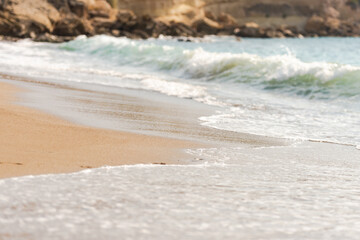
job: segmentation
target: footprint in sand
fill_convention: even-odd
[[[19,163],[5,162],[0,162],[0,164],[4,164],[15,165],[23,165],[23,163]]]
[[[82,168],[89,169],[94,168],[90,166],[85,166],[81,165],[80,167]]]

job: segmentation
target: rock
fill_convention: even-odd
[[[136,16],[133,11],[121,9],[117,11],[116,17],[117,21],[125,23],[126,22],[127,22],[131,21],[136,20],[137,17]]]
[[[112,10],[112,8],[110,4],[105,0],[81,0],[84,1],[88,6],[89,11],[95,10],[96,11],[103,11],[107,12]],[[76,0],[78,1],[80,0]]]
[[[160,21],[156,21],[156,24],[153,30],[152,37],[156,37],[155,38],[160,36],[161,35],[169,35],[170,29],[169,25],[166,24]]]
[[[288,26],[285,28],[289,30],[295,35],[297,35],[301,33],[301,30],[300,32],[297,26]]]
[[[7,12],[0,12],[0,34],[8,36],[24,38],[25,37],[34,37],[36,34],[44,32],[49,30],[42,24],[37,22],[33,22],[32,20],[14,15],[11,14]]]
[[[116,37],[122,36],[121,35],[121,31],[116,29],[112,29],[114,30],[111,30],[111,34]]]
[[[141,30],[146,32],[147,34],[151,36],[156,25],[156,24],[155,20],[148,15],[145,15],[138,21],[136,25],[136,29],[141,29]]]
[[[88,10],[87,6],[84,2],[76,0],[70,0],[68,1],[69,5],[70,11],[77,15],[79,17],[88,17]]]
[[[93,27],[96,28],[100,27],[104,28],[109,29],[115,24],[116,24],[116,20],[113,20],[108,18],[98,17],[94,17],[96,18],[92,18],[90,21]]]
[[[172,28],[174,28],[176,33],[176,36],[181,36],[188,37],[195,36],[197,35],[195,31],[190,27],[182,23],[176,23],[172,25]]]
[[[323,11],[323,15],[327,16],[325,17],[335,18],[339,18],[340,16],[340,12],[337,10],[332,6],[328,4],[325,4]]]
[[[265,31],[262,29],[260,29],[259,25],[253,22],[248,22],[250,23],[246,23],[240,30],[240,32],[238,32],[237,36],[242,37],[262,37],[265,35]]]
[[[264,38],[276,38],[277,36],[277,31],[275,29],[271,28],[265,30]]]
[[[94,34],[94,30],[90,24],[86,19],[80,18],[74,14],[69,14],[62,18],[57,22],[55,24],[54,29],[52,33],[61,36],[76,36],[85,34],[86,35],[90,35]]]
[[[9,0],[0,0],[0,10],[4,10],[6,8],[8,1]]]
[[[205,11],[205,17],[211,20],[216,21],[217,21],[217,19],[214,14],[210,11]]]
[[[259,29],[260,28],[258,24],[254,22],[247,22],[249,23],[245,23],[244,27],[246,28],[253,29]]]
[[[291,37],[291,38],[295,37],[295,35],[290,29],[286,29],[282,31],[283,35],[286,37]]]
[[[186,38],[183,37],[181,37],[176,40],[179,42],[193,42],[192,39],[188,38],[184,37]]]
[[[236,36],[239,36],[241,31],[240,28],[236,28],[233,30],[233,34]]]
[[[137,36],[142,39],[146,39],[150,38],[150,35],[146,32],[142,30],[138,29],[137,29],[133,31],[133,34]]]
[[[325,30],[321,30],[322,31],[318,32],[318,35],[322,37],[328,36],[328,32]]]
[[[112,14],[113,10],[112,8],[108,2],[104,0],[86,0],[88,11],[91,18],[95,17],[110,18]]]
[[[192,28],[183,23],[179,22],[172,22],[167,24],[163,22],[159,21],[155,21],[155,25],[153,29],[152,30],[152,37],[157,37],[161,35],[174,36],[190,37],[194,37],[197,36],[197,32]]]
[[[171,21],[184,23],[185,24],[189,26],[191,26],[194,21],[203,17],[204,17],[204,11],[194,6],[191,6],[187,4],[175,4],[169,11],[167,15],[159,17],[156,20],[162,21],[168,25]],[[210,12],[208,13],[210,17],[214,17],[216,16],[211,16]]]
[[[226,27],[227,26],[238,26],[238,24],[234,17],[233,17],[229,14],[223,12],[217,17],[217,21],[222,25]]]
[[[75,38],[73,37],[62,37],[53,35],[48,33],[38,35],[36,38],[32,39],[37,42],[47,42],[56,43],[60,43],[73,40]]]
[[[203,18],[196,21],[192,24],[192,28],[196,30],[198,33],[203,34],[207,34],[211,35],[216,34],[222,29],[222,26],[218,23],[210,19],[206,18]]]
[[[33,31],[37,33],[46,31],[47,32],[51,32],[53,29],[53,23],[60,19],[60,15],[57,9],[51,4],[44,0],[19,0],[15,1],[9,1],[8,6],[10,9],[10,11],[19,21],[22,24],[27,28],[29,27],[33,29],[25,32],[29,32]]]
[[[132,11],[124,10],[119,10],[116,15],[116,22],[114,26],[113,27],[114,29],[118,29],[122,31],[133,31],[138,23],[138,20],[134,13]]]
[[[137,35],[126,31],[122,31],[121,34],[121,36],[124,36],[131,39],[139,39],[141,38]]]
[[[310,34],[315,34],[319,36],[330,36],[328,35],[337,36],[347,36],[351,35],[352,30],[354,23],[352,23],[349,25],[344,25],[341,20],[337,19],[338,18],[329,17],[325,19],[321,17],[317,16],[312,16],[308,21],[305,27],[305,31]]]
[[[94,32],[94,34],[103,34],[110,33],[112,29],[114,29],[116,25],[116,19],[112,19],[99,17],[95,17],[90,20],[90,22]]]
[[[348,21],[343,16],[344,12],[337,7],[333,3],[325,5],[324,11],[316,12],[319,16],[315,15],[308,19],[304,31],[301,24],[298,31],[295,27],[283,26],[264,28],[253,22],[249,22],[240,27],[231,15],[221,12],[224,8],[215,9],[211,7],[203,8],[209,2],[195,1],[198,3],[183,0],[175,1],[171,0],[172,7],[161,17],[154,19],[149,14],[139,18],[131,10],[118,10],[112,9],[106,0],[0,0],[0,35],[10,36],[16,38],[30,37],[36,41],[60,42],[65,41],[81,34],[91,35],[96,34],[110,34],[114,36],[125,36],[133,38],[142,38],[157,37],[161,35],[180,36],[185,38],[209,34],[228,35],[235,35],[239,37],[258,37],[273,38],[311,36],[355,36],[360,34],[360,26],[354,20]],[[255,14],[255,10],[268,11],[269,4],[256,4],[249,11]],[[313,12],[309,12],[310,16]],[[280,11],[274,8],[273,10]]]
[[[285,38],[286,37],[283,32],[279,31],[276,31],[275,39],[276,38]]]
[[[228,36],[233,35],[234,31],[233,29],[223,29],[219,31],[219,33],[218,31],[216,35],[219,36]]]
[[[32,32],[29,33],[29,36],[31,39],[35,39],[37,37],[36,33],[32,31]]]
[[[9,36],[18,36],[20,32],[24,31],[23,30],[21,25],[19,21],[13,16],[7,12],[0,12],[0,35]]]
[[[360,24],[357,22],[353,23],[355,22],[351,22],[352,29],[352,33],[353,35],[351,36],[358,37],[360,34]]]
[[[110,16],[110,12],[100,11],[96,11],[92,10],[94,11],[89,11],[89,14],[90,18],[97,18],[95,17],[104,18],[109,18]]]
[[[46,34],[41,34],[36,37],[37,38],[32,39],[37,42],[49,42],[53,43],[57,42],[57,37],[48,33],[44,33]]]
[[[360,28],[358,24],[351,21],[343,21],[339,27],[339,29],[337,29],[339,37],[340,36],[351,36],[358,35],[360,32]]]
[[[285,38],[286,36],[285,34],[287,33],[288,35],[292,34],[291,35],[290,37],[294,37],[294,36],[290,30],[286,29],[280,29],[268,28],[263,30],[264,34],[263,35],[264,38]]]
[[[17,37],[5,36],[1,36],[0,34],[0,40],[11,41],[11,42],[15,42],[21,39]]]
[[[339,19],[335,18],[327,18],[325,22],[325,26],[329,29],[330,32],[333,32],[337,30],[337,28],[338,30],[341,24],[341,21]]]
[[[45,0],[50,4],[54,7],[54,8],[58,10],[58,12],[60,12],[65,13],[70,12],[70,8],[67,0],[66,1],[62,0]],[[82,0],[77,0],[79,1],[80,1]],[[37,1],[39,0],[34,0]],[[72,0],[75,1],[76,1],[76,0]]]
[[[235,29],[239,27],[239,25],[234,18],[230,15],[222,12],[217,18],[217,22],[222,26],[222,28],[218,33],[218,35],[233,35]]]
[[[308,20],[305,26],[305,31],[308,33],[313,34],[317,34],[323,31],[326,31],[327,28],[326,27],[325,20],[321,17],[315,15],[308,19]]]
[[[170,10],[170,13],[173,15],[183,16],[188,19],[191,20],[192,20],[197,17],[199,17],[199,13],[202,11],[199,8],[192,6],[184,4],[178,4]]]

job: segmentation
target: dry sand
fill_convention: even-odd
[[[22,90],[6,83],[0,83],[0,178],[40,174],[73,172],[88,168],[129,164],[152,163],[176,163],[185,156],[182,149],[196,146],[197,144],[185,141],[113,131],[98,129],[76,125],[47,114],[28,108],[12,104],[16,99],[15,94]]]

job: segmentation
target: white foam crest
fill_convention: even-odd
[[[341,65],[333,63],[317,62],[306,63],[301,61],[295,57],[290,55],[284,55],[280,56],[274,56],[263,59],[269,62],[271,66],[278,65],[273,72],[273,74],[269,74],[267,80],[275,79],[280,80],[285,80],[295,76],[310,75],[314,76],[319,79],[323,82],[326,82],[343,75],[349,72],[355,71],[359,71],[360,68],[348,65]]]
[[[134,46],[136,45],[135,41],[132,40],[124,37],[120,38],[116,38],[104,35],[99,35],[90,38],[83,36],[78,37],[73,41],[63,44],[66,46],[73,46],[78,48],[82,48],[80,47],[83,46],[89,51],[99,49],[107,45],[122,46],[130,46],[128,45]]]
[[[311,75],[320,80],[326,82],[350,72],[356,71],[360,71],[359,67],[348,65],[342,65],[334,63],[318,62],[311,62],[307,63],[300,60],[291,54],[262,57],[254,54],[244,53],[236,54],[225,52],[219,53],[206,51],[201,48],[194,50],[185,50],[184,54],[188,60],[186,66],[186,71],[196,76],[207,76],[216,75],[228,71],[240,77],[246,75],[251,78],[269,81],[274,79],[279,80],[286,80],[292,77],[307,75]]]
[[[88,38],[80,38],[68,43],[63,44],[65,48],[73,48],[87,53],[100,55],[105,54],[106,57],[113,58],[124,58],[123,53],[130,52],[137,52],[144,55],[149,54],[147,53],[153,54],[153,50],[171,51],[175,49],[174,47],[165,45],[166,46],[161,46],[150,41],[145,42],[140,40],[135,40],[129,39],[124,37],[116,38],[109,36],[103,35],[99,35],[94,37]],[[122,53],[118,53],[118,51],[125,51]]]
[[[219,106],[221,104],[216,98],[208,94],[205,87],[188,84],[184,83],[176,82],[171,82],[167,81],[157,78],[152,77],[150,78],[144,78],[141,82],[145,87],[147,89],[153,90],[170,96],[174,96],[187,99],[192,99],[206,104]]]

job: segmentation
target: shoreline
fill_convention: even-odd
[[[15,95],[23,90],[11,84],[0,82],[0,129],[1,133],[0,138],[0,178],[5,178],[29,175],[76,172],[84,169],[97,167],[139,164],[178,164],[180,160],[186,158],[185,153],[181,150],[197,146],[194,142],[124,132],[100,129],[78,125],[40,111],[18,105],[13,103],[16,99]]]
[[[162,37],[167,37],[171,38],[176,39],[180,42],[196,42],[197,39],[204,39],[209,36],[226,37],[232,37],[240,41],[243,39],[301,39],[324,38],[360,38],[360,34],[340,35],[334,35],[330,34],[326,35],[320,35],[315,33],[311,34],[304,34],[298,33],[297,35],[293,34],[286,35],[281,32],[277,32],[271,29],[265,29],[270,32],[269,35],[250,35],[228,34],[207,34],[196,36],[167,35],[160,35],[156,37],[149,36],[147,37],[141,37],[134,35],[118,35],[99,33],[101,34],[87,35],[81,34],[73,36],[59,36],[46,33],[42,34],[39,38],[23,37],[17,37],[5,35],[0,35],[0,41],[11,42],[17,42],[23,40],[29,40],[34,42],[53,43],[58,44],[63,43],[70,42],[81,36],[85,36],[88,38],[104,35],[113,37],[118,38],[127,38],[133,40],[139,40],[158,39]],[[259,28],[260,33],[266,30]]]

